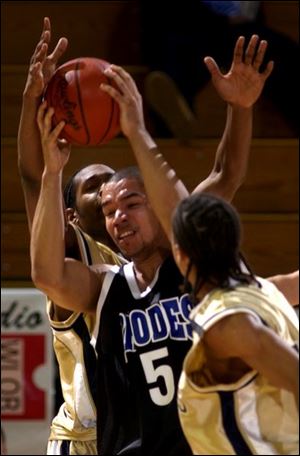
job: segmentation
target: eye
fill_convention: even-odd
[[[86,182],[84,187],[84,191],[87,193],[95,191],[99,192],[98,191],[101,186],[103,182],[102,178],[101,178],[98,176],[94,176],[93,178],[89,178]]]
[[[143,203],[144,202],[139,199],[133,199],[135,200],[128,201],[127,206],[129,209],[140,208],[138,207],[142,206]]]
[[[91,183],[87,185],[85,189],[86,192],[91,192],[97,190],[98,192],[99,185],[96,183]]]
[[[113,218],[115,214],[115,210],[111,209],[112,210],[104,210],[103,213],[105,218],[110,219],[108,218]]]

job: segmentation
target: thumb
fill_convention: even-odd
[[[54,50],[49,57],[55,65],[56,64],[60,58],[64,53],[66,50],[68,46],[68,41],[66,37],[61,37],[63,38],[60,38]]]
[[[221,78],[222,76],[222,75],[217,64],[213,58],[211,57],[205,57],[204,60],[204,62],[213,79]]]

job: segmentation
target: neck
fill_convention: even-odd
[[[144,291],[154,278],[156,273],[158,269],[166,258],[170,255],[169,249],[158,249],[151,255],[147,256],[147,258],[137,258],[133,259],[133,268],[138,285],[141,291]]]
[[[216,288],[216,286],[208,282],[205,282],[197,294],[197,299],[199,303],[209,292],[215,288]]]

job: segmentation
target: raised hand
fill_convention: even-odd
[[[143,111],[142,98],[132,77],[121,67],[114,65],[110,65],[110,67],[105,70],[105,75],[115,82],[117,89],[107,84],[101,84],[101,89],[109,94],[119,104],[120,110],[120,126],[125,136],[130,137],[136,130],[145,130],[144,118]]]
[[[68,41],[65,37],[60,38],[55,48],[51,54],[47,56],[49,44],[51,39],[51,26],[49,18],[45,16],[44,20],[42,33],[39,41],[30,60],[30,65],[24,92],[28,96],[37,97],[41,96],[45,87],[48,83],[54,72],[58,61],[65,51],[67,49]]]
[[[45,101],[39,106],[37,117],[37,121],[40,132],[43,152],[45,169],[49,172],[57,174],[62,171],[69,159],[71,149],[71,145],[65,140],[58,139],[61,132],[65,125],[65,121],[62,121],[52,130],[52,117],[54,113],[54,109],[51,107],[47,110],[47,102]]]
[[[267,41],[259,39],[258,35],[252,35],[244,55],[245,38],[241,36],[238,39],[235,46],[232,64],[228,74],[221,73],[217,64],[212,57],[205,57],[204,61],[211,74],[213,83],[218,93],[223,100],[231,104],[247,108],[253,105],[259,97],[263,89],[266,80],[273,70],[274,62],[269,60],[264,71],[260,73],[259,71],[264,58],[267,46]]]

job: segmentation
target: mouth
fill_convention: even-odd
[[[135,231],[131,230],[128,230],[118,235],[118,239],[119,241],[123,241],[129,238],[135,234]]]

